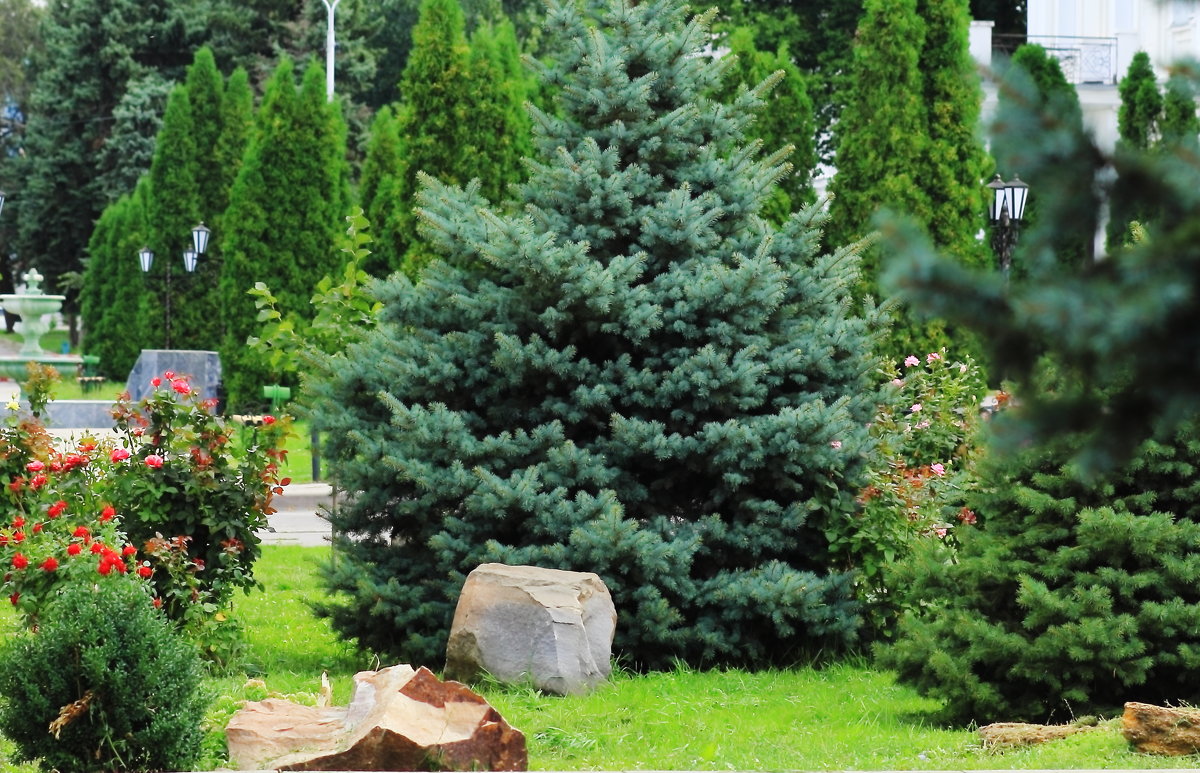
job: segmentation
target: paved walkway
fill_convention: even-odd
[[[332,504],[332,494],[330,485],[325,483],[293,484],[284,488],[285,493],[274,498],[273,503],[277,512],[269,517],[269,529],[258,532],[264,544],[315,546],[330,545],[331,529],[329,522],[320,514]]]

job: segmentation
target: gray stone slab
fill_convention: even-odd
[[[151,379],[168,371],[188,377],[193,388],[198,390],[202,399],[218,398],[221,381],[221,364],[218,352],[199,350],[171,350],[143,349],[128,376],[126,390],[135,402],[151,394],[155,388],[150,385]]]
[[[112,429],[116,425],[110,412],[115,401],[109,400],[54,400],[47,404],[46,419],[48,426],[55,429]],[[27,402],[23,407],[28,410]]]

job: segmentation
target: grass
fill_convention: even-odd
[[[530,770],[905,770],[1182,768],[1200,766],[1200,758],[1159,758],[1133,753],[1118,732],[1118,720],[1108,720],[1099,731],[1007,753],[983,750],[973,729],[941,728],[928,719],[937,706],[859,659],[827,666],[761,671],[697,671],[681,666],[670,672],[637,675],[618,670],[612,679],[587,696],[557,697],[542,695],[530,688],[485,683],[476,687],[527,738]],[[329,548],[266,546],[256,570],[266,589],[240,598],[233,615],[245,628],[245,654],[237,672],[208,680],[213,701],[206,717],[207,735],[200,771],[226,766],[223,729],[244,701],[279,695],[306,704],[316,703],[323,671],[330,677],[335,705],[348,703],[354,672],[386,666],[335,637],[327,622],[311,615],[308,602],[323,597],[316,566],[329,557]],[[0,738],[0,771],[34,772],[34,767],[8,764],[13,748]]]
[[[532,770],[913,770],[1117,768],[1172,768],[1200,766],[1198,758],[1157,758],[1133,753],[1120,735],[1115,720],[1106,723],[1101,731],[1004,754],[982,749],[975,731],[940,727],[928,719],[938,706],[859,659],[822,668],[802,667],[787,670],[699,672],[682,666],[671,672],[637,675],[617,670],[612,680],[587,696],[561,698],[542,695],[531,689],[486,683],[477,688],[527,739]],[[283,694],[304,703],[315,703],[322,671],[328,672],[337,705],[347,703],[355,671],[385,666],[336,638],[326,622],[310,615],[307,602],[323,595],[316,574],[317,563],[329,556],[329,548],[267,546],[257,571],[267,591],[246,596],[237,606],[236,617],[246,628],[246,672],[212,681],[218,696],[211,709],[207,767],[224,764],[221,729],[243,700]]]

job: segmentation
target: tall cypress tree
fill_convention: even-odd
[[[396,112],[391,106],[384,106],[376,114],[371,125],[366,146],[366,153],[360,172],[358,191],[360,207],[378,232],[393,210],[395,203],[394,178],[402,167],[401,142]],[[373,275],[382,275],[388,273],[391,266],[398,263],[398,258],[389,257],[389,250],[375,248],[364,264],[364,270]]]
[[[975,236],[985,226],[986,211],[981,183],[991,162],[983,147],[980,116],[983,97],[981,80],[969,51],[969,9],[967,0],[918,0],[918,13],[926,26],[920,66],[924,74],[924,90],[929,144],[917,181],[929,198],[931,210],[928,230],[934,242],[965,266],[984,267],[994,264],[990,252]]]
[[[348,180],[345,129],[337,103],[327,103],[323,70],[316,64],[307,67],[300,88],[295,87],[292,62],[284,59],[272,77],[258,112],[252,139],[231,194],[230,206],[223,219],[223,262],[220,286],[227,332],[221,350],[224,379],[230,403],[243,408],[261,401],[261,385],[278,382],[280,374],[272,373],[244,347],[246,338],[256,332],[256,313],[252,299],[245,293],[259,281],[269,281],[283,313],[308,316],[309,300],[318,281],[337,268],[340,223],[348,204]]]
[[[105,210],[89,245],[89,261],[81,294],[85,321],[84,352],[100,357],[101,373],[111,379],[122,383],[132,368],[149,333],[148,329],[153,319],[156,332],[161,325],[150,309],[151,289],[139,267],[137,252],[151,238],[146,215],[149,205],[149,176],[140,180],[133,193],[120,199]]]
[[[1121,144],[1139,150],[1148,150],[1159,136],[1159,124],[1163,107],[1163,100],[1149,56],[1145,51],[1139,51],[1134,56],[1118,88],[1121,104],[1118,110],[1118,128]]]
[[[470,90],[475,85],[470,77],[469,50],[465,34],[465,21],[458,0],[423,0],[419,20],[412,33],[413,44],[400,85],[401,95],[397,131],[403,142],[401,166],[392,173],[393,180],[382,186],[387,192],[387,212],[377,212],[375,253],[394,271],[404,265],[411,250],[411,263],[423,263],[428,255],[420,250],[413,211],[419,171],[464,185],[472,177],[468,171],[473,162],[464,153],[470,122]]]
[[[327,577],[338,600],[324,607],[341,633],[413,663],[438,663],[464,575],[486,560],[597,571],[623,613],[616,646],[634,662],[663,667],[679,656],[696,663],[784,661],[803,650],[851,642],[859,624],[850,576],[833,566],[829,532],[849,523],[874,402],[871,320],[856,315],[849,295],[857,273],[854,253],[819,254],[820,211],[814,206],[776,229],[758,215],[786,167],[743,137],[774,79],[725,106],[710,100],[726,65],[701,55],[711,40],[707,16],[689,21],[679,0],[550,5],[548,28],[557,44],[542,77],[556,90],[560,117],[534,111],[534,160],[515,215],[489,207],[472,184],[463,189],[427,178],[420,199],[423,234],[441,255],[415,284],[401,273],[376,286],[385,307],[377,330],[329,359],[317,384],[315,420],[326,433],[336,479],[357,496],[334,516],[338,556]]]
[[[219,182],[210,194],[213,198],[206,208],[211,210],[210,218],[215,230],[219,232],[222,228],[223,215],[229,204],[230,192],[242,163],[254,124],[254,95],[249,83],[249,76],[245,69],[237,68],[229,77],[225,85],[221,104],[220,131],[213,149],[212,163],[213,171],[219,175]]]
[[[1157,146],[1162,135],[1161,124],[1164,102],[1149,56],[1145,51],[1139,51],[1134,56],[1125,75],[1120,82],[1118,90],[1121,102],[1118,112],[1118,153],[1141,152]],[[1117,196],[1113,197],[1107,229],[1107,238],[1110,249],[1131,239],[1129,228],[1134,221],[1146,227],[1156,214],[1135,196]]]
[[[477,86],[470,91],[469,110],[471,129],[466,157],[477,157],[481,162],[473,173],[480,177],[480,194],[490,201],[498,202],[507,197],[509,186],[525,179],[523,159],[532,153],[529,116],[524,106],[527,98],[527,80],[520,64],[520,56],[513,26],[509,21],[480,25],[472,35],[468,63],[471,78]]]
[[[769,97],[768,106],[749,129],[749,135],[762,141],[765,152],[774,152],[790,146],[793,152],[787,157],[792,169],[781,181],[762,213],[774,222],[782,223],[797,209],[814,201],[815,195],[812,185],[812,174],[818,162],[815,143],[815,127],[812,102],[808,96],[805,77],[783,47],[774,53],[759,50],[755,45],[753,30],[740,26],[727,37],[726,44],[736,60],[717,97],[725,101],[732,101],[739,89],[755,87],[775,72],[783,72],[784,78]]]
[[[190,100],[186,86],[180,85],[173,90],[169,99],[150,172],[150,204],[148,213],[151,231],[148,245],[155,255],[150,276],[153,285],[151,314],[157,323],[150,328],[150,338],[144,342],[144,348],[196,348],[190,345],[192,337],[185,305],[180,297],[185,278],[181,254],[191,239],[191,229],[199,219],[199,200],[197,188],[197,156]]]
[[[1175,74],[1168,78],[1165,90],[1161,128],[1162,141],[1169,144],[1185,143],[1194,146],[1197,142],[1197,136],[1200,132],[1200,119],[1197,115],[1195,86],[1191,79],[1183,75]]]
[[[930,221],[931,204],[918,176],[928,143],[924,103],[925,90],[920,68],[925,29],[917,13],[917,0],[867,0],[855,43],[850,86],[837,129],[836,175],[830,187],[835,197],[831,205],[830,243],[846,243],[863,238],[871,232],[873,216],[880,207],[908,214],[924,224]],[[878,256],[869,250],[864,267],[868,291],[875,292]]]

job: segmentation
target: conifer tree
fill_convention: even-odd
[[[153,317],[156,329],[160,326],[149,308],[152,289],[140,269],[136,252],[149,240],[146,214],[149,204],[149,176],[141,179],[133,193],[120,199],[106,209],[98,223],[89,246],[89,262],[85,272],[81,300],[85,323],[84,352],[100,357],[101,373],[111,379],[123,381],[131,370],[149,333],[148,327]]]
[[[930,219],[930,201],[917,176],[928,142],[924,104],[925,90],[920,68],[925,29],[917,13],[917,0],[867,0],[855,42],[850,86],[837,128],[836,175],[830,187],[835,196],[831,206],[830,240],[833,244],[854,242],[871,234],[873,218],[879,207],[901,212],[927,224]],[[863,267],[869,293],[875,291],[874,280],[878,256],[869,250]]]
[[[185,303],[179,298],[185,279],[181,254],[191,240],[191,229],[200,220],[197,184],[197,167],[198,159],[190,99],[186,85],[179,85],[171,92],[150,170],[150,198],[148,215],[150,226],[149,248],[156,254],[149,276],[157,292],[152,292],[150,338],[143,343],[144,348],[205,348],[191,345],[190,322]],[[174,282],[168,291],[167,282]]]
[[[555,45],[542,77],[557,93],[559,117],[533,110],[535,154],[529,180],[519,188],[520,216],[492,208],[473,183],[464,189],[427,178],[420,199],[423,234],[440,256],[416,284],[400,273],[375,286],[384,305],[377,330],[328,360],[314,387],[334,475],[356,497],[333,517],[338,553],[326,576],[336,600],[324,607],[337,630],[370,648],[416,663],[440,663],[455,602],[467,572],[489,560],[596,572],[604,579],[622,613],[615,646],[634,663],[663,667],[679,656],[694,663],[787,661],[802,651],[851,643],[860,624],[850,575],[833,564],[829,533],[848,524],[874,406],[872,319],[855,313],[856,257],[851,249],[821,255],[818,235],[825,216],[813,206],[776,228],[758,216],[786,168],[782,153],[763,154],[743,137],[775,78],[725,106],[710,100],[727,64],[705,57],[711,14],[688,22],[679,0],[550,4],[548,31]]]
[[[224,88],[223,77],[218,69],[211,49],[206,46],[197,50],[192,63],[188,69],[185,84],[188,93],[193,127],[193,138],[198,162],[196,187],[199,206],[206,222],[212,222],[216,209],[228,195],[227,190],[222,194],[222,188],[227,187],[223,179],[224,172],[215,164],[215,156],[223,125],[223,108]]]
[[[895,581],[921,603],[900,623],[894,644],[880,650],[880,663],[929,696],[944,700],[947,719],[981,724],[997,721],[1063,722],[1081,714],[1117,711],[1123,701],[1162,703],[1195,702],[1200,693],[1200,509],[1197,504],[1200,443],[1195,422],[1187,422],[1169,441],[1143,443],[1129,463],[1109,476],[1085,484],[1068,461],[1084,442],[1077,436],[1063,436],[1011,458],[998,458],[985,478],[992,481],[972,504],[980,526],[960,531],[961,547],[953,563],[934,553]]]
[[[1159,134],[1159,123],[1162,113],[1163,101],[1149,56],[1145,51],[1139,51],[1134,56],[1125,75],[1120,82],[1118,90],[1121,102],[1118,112],[1118,128],[1121,144],[1141,150],[1147,150],[1153,145]]]
[[[221,351],[224,383],[232,406],[249,406],[261,399],[261,385],[279,382],[280,377],[244,348],[247,337],[255,332],[256,310],[248,292],[256,282],[269,280],[283,314],[308,315],[308,301],[319,279],[336,270],[339,224],[348,203],[345,129],[338,106],[326,101],[323,70],[315,64],[306,68],[300,89],[295,86],[291,61],[284,60],[273,75],[257,114],[252,139],[230,197],[230,205],[223,220],[223,260],[220,286],[227,332]]]
[[[470,161],[463,155],[470,118],[469,50],[465,33],[465,20],[458,0],[423,0],[418,21],[412,32],[413,43],[400,85],[401,99],[397,120],[397,133],[403,139],[402,165],[391,174],[392,180],[380,187],[386,192],[387,212],[377,210],[375,251],[390,270],[400,269],[411,249],[414,253],[413,260],[421,263],[414,209],[418,171],[463,184],[471,178],[463,174]]]
[[[250,85],[247,71],[239,66],[229,77],[225,85],[221,103],[220,130],[214,147],[212,160],[213,170],[220,175],[219,183],[213,187],[210,218],[215,231],[221,232],[223,226],[222,217],[229,204],[230,192],[242,163],[254,123],[254,95]]]
[[[793,168],[781,181],[764,210],[763,215],[775,223],[782,223],[797,209],[814,201],[815,193],[812,187],[812,174],[818,162],[815,141],[815,125],[812,102],[808,96],[805,77],[783,47],[774,53],[759,50],[755,46],[753,30],[741,26],[732,31],[725,42],[731,55],[737,57],[716,98],[731,102],[739,88],[754,88],[777,70],[783,72],[784,78],[770,96],[768,106],[749,129],[749,136],[762,140],[764,148],[768,153],[789,146],[794,149],[788,159]]]
[[[401,143],[396,112],[390,105],[385,105],[376,114],[371,124],[366,146],[365,158],[361,167],[358,190],[359,204],[370,223],[381,224],[388,220],[396,204],[395,178],[402,166]],[[385,275],[393,265],[398,265],[400,258],[388,256],[395,251],[386,248],[373,250],[364,265],[364,270],[373,275]]]
[[[982,183],[991,162],[983,148],[980,114],[983,98],[981,80],[969,51],[969,9],[967,0],[918,0],[918,14],[925,24],[925,35],[920,64],[924,77],[924,89],[929,145],[917,179],[929,198],[932,214],[928,227],[932,240],[965,266],[984,267],[994,264],[990,250],[975,237],[986,223]]]
[[[497,199],[505,194],[508,185],[525,177],[520,160],[527,152],[528,120],[522,105],[526,97],[526,78],[518,77],[517,46],[510,25],[480,26],[473,44],[466,43],[464,15],[457,0],[424,0],[420,20],[413,32],[413,46],[401,85],[402,101],[397,110],[395,131],[401,141],[400,160],[395,169],[380,177],[368,214],[376,230],[372,270],[382,263],[391,270],[402,269],[415,277],[432,255],[418,235],[414,210],[420,172],[462,185],[478,177],[484,196]]]
[[[486,161],[476,173],[480,178],[480,194],[489,200],[497,202],[506,198],[510,184],[521,182],[524,177],[523,159],[533,151],[530,141],[530,120],[524,105],[528,95],[513,25],[508,20],[479,26],[472,35],[468,65],[471,78],[478,86],[471,91],[468,107],[471,129],[466,155]]]
[[[1164,103],[1148,53],[1139,50],[1134,56],[1125,75],[1120,82],[1118,91],[1121,101],[1118,111],[1118,147],[1121,152],[1146,151],[1157,145],[1160,137]],[[1110,247],[1128,240],[1131,223],[1138,222],[1145,227],[1156,214],[1147,208],[1135,196],[1114,198],[1107,227],[1107,239]]]
[[[1165,90],[1161,128],[1162,140],[1167,143],[1177,145],[1184,143],[1195,146],[1200,130],[1200,120],[1197,116],[1196,101],[1196,93],[1192,80],[1183,75],[1175,74],[1168,78]]]

